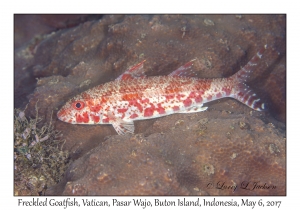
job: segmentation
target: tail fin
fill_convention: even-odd
[[[258,51],[255,56],[253,56],[251,60],[239,71],[235,74],[230,77],[236,84],[231,93],[231,97],[235,98],[236,99],[245,104],[253,109],[258,111],[262,111],[266,109],[266,105],[261,100],[250,88],[250,87],[245,84],[249,77],[249,74],[253,71],[260,60],[261,59],[264,52],[267,47],[267,45],[266,45]]]

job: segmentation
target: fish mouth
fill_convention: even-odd
[[[62,121],[65,122],[67,122],[67,118],[66,115],[67,117],[66,113],[67,114],[66,110],[62,109],[60,109],[57,113],[57,118]]]
[[[63,117],[61,113],[61,111],[60,109],[57,113],[57,118],[62,121],[64,121],[62,119]]]

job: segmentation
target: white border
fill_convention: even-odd
[[[264,1],[260,0],[242,1],[239,0],[229,1],[216,0],[212,1],[191,1],[187,0],[183,1],[159,1],[155,0],[149,1],[129,1],[131,0],[123,1],[118,0],[106,1],[59,1],[55,0],[51,1],[33,1],[31,0],[23,1],[18,0],[8,3],[1,2],[1,50],[1,71],[4,75],[0,84],[1,96],[2,100],[1,107],[1,131],[5,134],[1,136],[1,189],[1,199],[0,204],[3,209],[11,209],[17,206],[19,197],[13,197],[13,158],[12,154],[13,140],[13,52],[13,13],[114,13],[180,13],[283,13],[287,13],[287,88],[287,159],[288,163],[287,170],[287,197],[247,197],[252,200],[258,200],[261,198],[265,200],[283,200],[280,208],[293,207],[299,207],[298,199],[298,176],[300,172],[299,167],[299,142],[297,130],[299,130],[298,113],[299,101],[298,103],[299,89],[299,61],[299,13],[297,4],[285,1],[272,0]],[[231,197],[216,197],[217,199],[225,201],[231,199]],[[177,200],[177,197],[166,197],[171,200]],[[232,197],[235,200],[239,200],[244,197]],[[109,196],[102,199],[111,200]],[[131,197],[124,197],[124,199],[131,199]],[[150,200],[156,197],[149,197]],[[58,199],[65,197],[56,197]]]

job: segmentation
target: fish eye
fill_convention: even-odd
[[[79,110],[83,109],[85,105],[84,102],[80,101],[76,101],[72,103],[73,108],[77,110]]]

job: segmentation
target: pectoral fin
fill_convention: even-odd
[[[114,128],[119,135],[123,135],[129,133],[134,133],[134,125],[133,121],[129,122],[127,122],[120,120],[122,121],[116,121],[112,122],[112,124]]]
[[[127,133],[134,133],[134,122],[132,121],[125,121],[120,118],[115,117],[110,111],[108,114],[110,121],[110,122],[113,126],[116,131],[119,135],[123,135]]]

